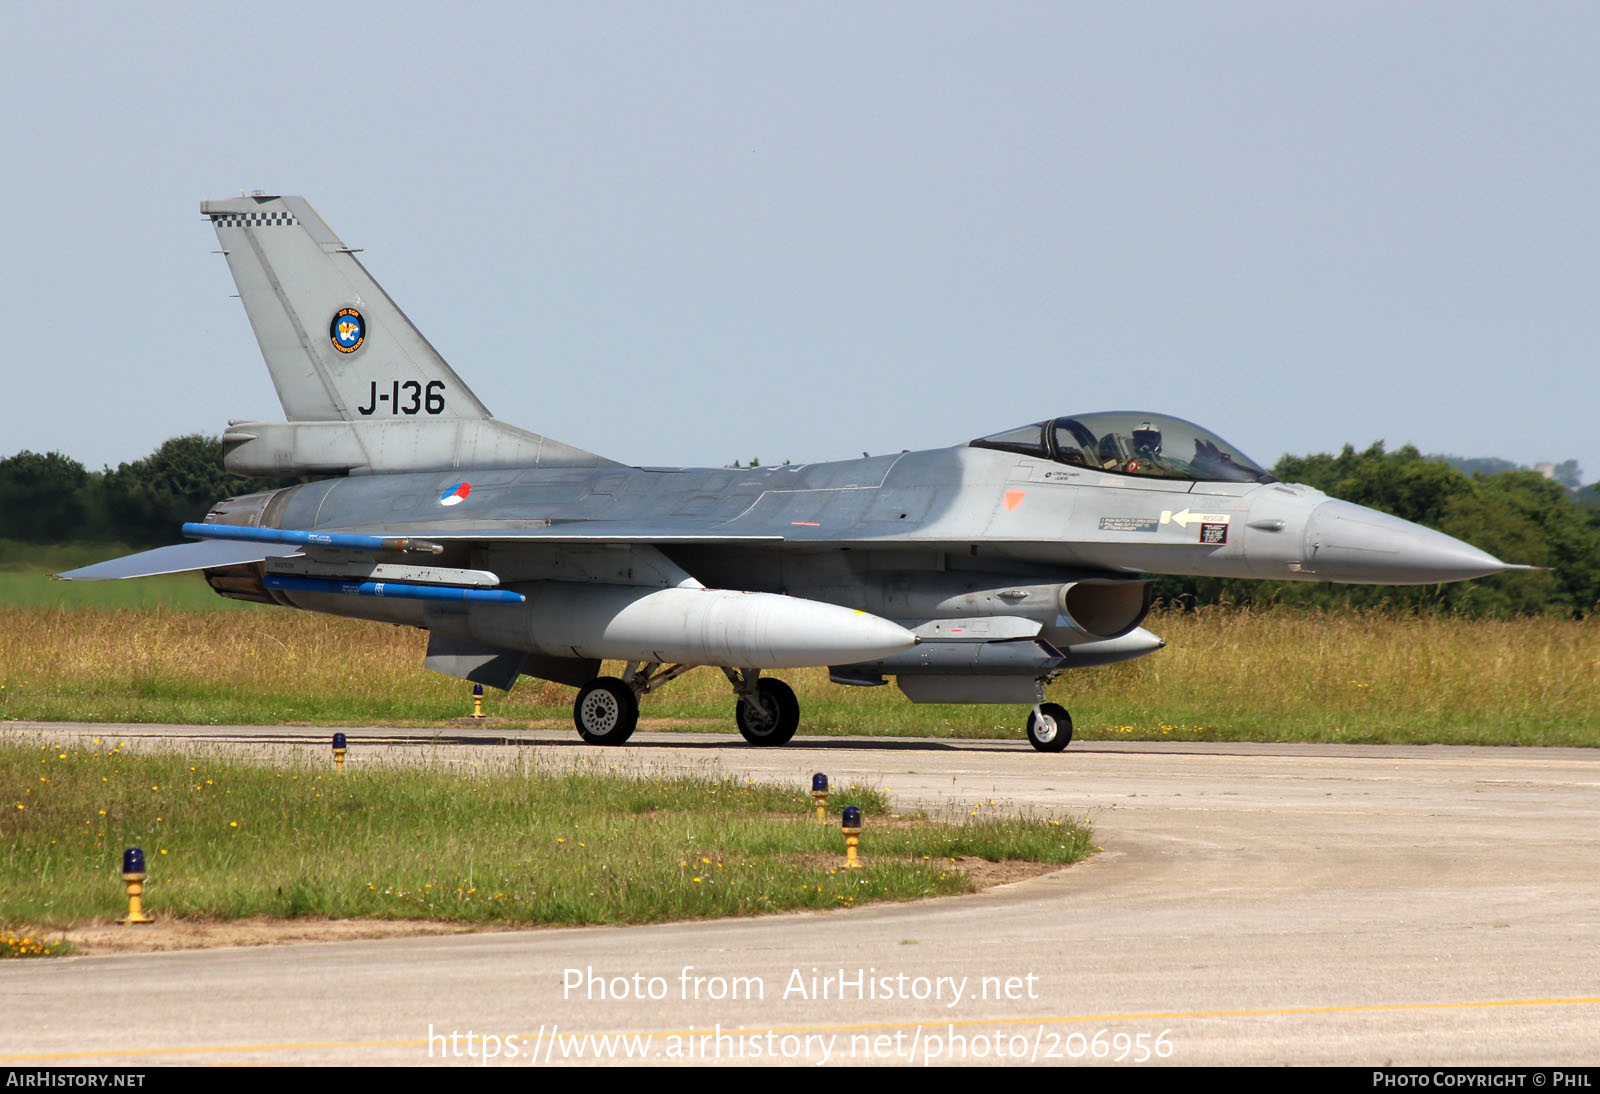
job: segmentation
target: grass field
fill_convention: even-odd
[[[69,582],[52,579],[55,573],[133,553],[138,549],[117,543],[99,544],[35,545],[0,539],[0,606],[11,607],[163,609],[185,611],[246,611],[255,606],[223,598],[214,593],[199,574],[192,573],[133,580],[101,582]]]
[[[108,743],[86,748],[0,743],[0,913],[0,955],[37,953],[40,931],[111,920],[127,909],[118,870],[123,848],[142,846],[148,866],[147,907],[167,917],[225,919],[246,917],[404,919],[532,925],[630,923],[831,907],[966,892],[972,883],[953,863],[961,858],[1067,864],[1090,852],[1088,827],[1068,817],[998,818],[962,813],[958,821],[888,815],[888,802],[868,787],[835,787],[830,824],[817,825],[806,789],[674,774],[626,778],[606,771],[602,754],[581,756],[564,769],[537,759],[479,771],[448,767],[367,767],[339,776],[326,767],[232,762],[204,752],[130,753]],[[845,871],[838,813],[848,803],[863,808],[865,869]]]
[[[1146,625],[1168,640],[1168,648],[1133,663],[1066,673],[1049,691],[1072,712],[1079,737],[1093,739],[1259,740],[1564,745],[1600,745],[1600,623],[1541,619],[1465,621],[1372,614],[1212,609],[1154,615]],[[271,608],[236,612],[39,608],[0,609],[0,718],[28,720],[351,725],[444,723],[471,713],[470,684],[422,670],[425,635],[413,630]],[[1021,707],[912,705],[895,688],[861,689],[832,686],[821,669],[777,673],[795,687],[802,703],[802,733],[983,737],[1019,734]],[[645,725],[664,719],[686,728],[731,729],[732,696],[720,674],[701,669],[644,699]],[[572,689],[524,678],[508,696],[491,690],[485,711],[504,725],[569,725]]]

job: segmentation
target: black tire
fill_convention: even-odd
[[[629,686],[617,678],[601,677],[592,681],[580,690],[574,704],[574,722],[581,737],[588,743],[598,745],[621,745],[629,739],[637,726],[639,710],[637,697]]]
[[[741,698],[735,704],[735,717],[740,733],[748,743],[758,746],[780,746],[791,740],[797,731],[800,718],[799,702],[792,689],[779,679],[763,677],[757,681],[759,708]]]
[[[1064,750],[1071,741],[1073,734],[1072,720],[1064,707],[1054,703],[1042,703],[1038,709],[1045,717],[1045,723],[1041,724],[1039,719],[1031,710],[1028,717],[1027,730],[1028,739],[1035,749],[1044,752],[1059,752]]]

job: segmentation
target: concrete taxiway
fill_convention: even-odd
[[[981,801],[1090,817],[1103,852],[1086,865],[968,897],[827,913],[630,928],[569,929],[3,963],[0,984],[14,1017],[0,1028],[0,1062],[15,1065],[130,1066],[182,1063],[462,1064],[492,1049],[500,1062],[884,1063],[892,1061],[1580,1065],[1600,1063],[1600,750],[1076,742],[1062,755],[1039,755],[1023,743],[801,737],[785,749],[754,750],[731,736],[643,732],[622,749],[585,749],[568,733],[349,729],[353,762],[491,762],[516,757],[642,770],[691,769],[807,784],[813,771],[883,787],[899,805],[966,810]],[[326,755],[323,729],[6,724],[0,734],[61,740],[92,734],[137,746],[175,741],[266,756],[304,747]]]

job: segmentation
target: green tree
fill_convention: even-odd
[[[36,542],[47,542],[83,537],[87,521],[90,476],[83,465],[57,452],[40,454],[25,450],[0,461],[0,537]]]
[[[1548,568],[1548,572],[1500,575],[1478,582],[1485,590],[1496,590],[1509,610],[1521,613],[1548,611],[1584,615],[1600,606],[1600,520],[1577,504],[1564,486],[1529,470],[1475,478],[1471,494],[1453,499],[1440,525],[1441,530],[1474,543],[1508,561]]]
[[[282,484],[227,474],[223,465],[223,451],[220,439],[196,434],[169,439],[148,457],[104,472],[101,485],[104,507],[115,537],[139,544],[162,544],[177,541],[181,523],[202,520],[213,503],[225,497],[262,491]]]
[[[1318,606],[1387,607],[1477,616],[1544,613],[1585,614],[1600,606],[1600,512],[1584,509],[1563,486],[1527,470],[1468,476],[1437,458],[1424,457],[1410,445],[1390,453],[1378,442],[1359,452],[1347,444],[1339,453],[1283,457],[1273,469],[1278,479],[1310,485],[1330,495],[1389,513],[1449,534],[1507,561],[1550,568],[1546,571],[1508,573],[1467,582],[1399,587],[1170,578],[1157,584],[1157,595],[1180,603],[1279,603]]]

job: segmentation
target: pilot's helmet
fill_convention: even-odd
[[[1162,432],[1148,421],[1132,431],[1132,437],[1136,451],[1147,456],[1153,456],[1160,454],[1162,443]]]

